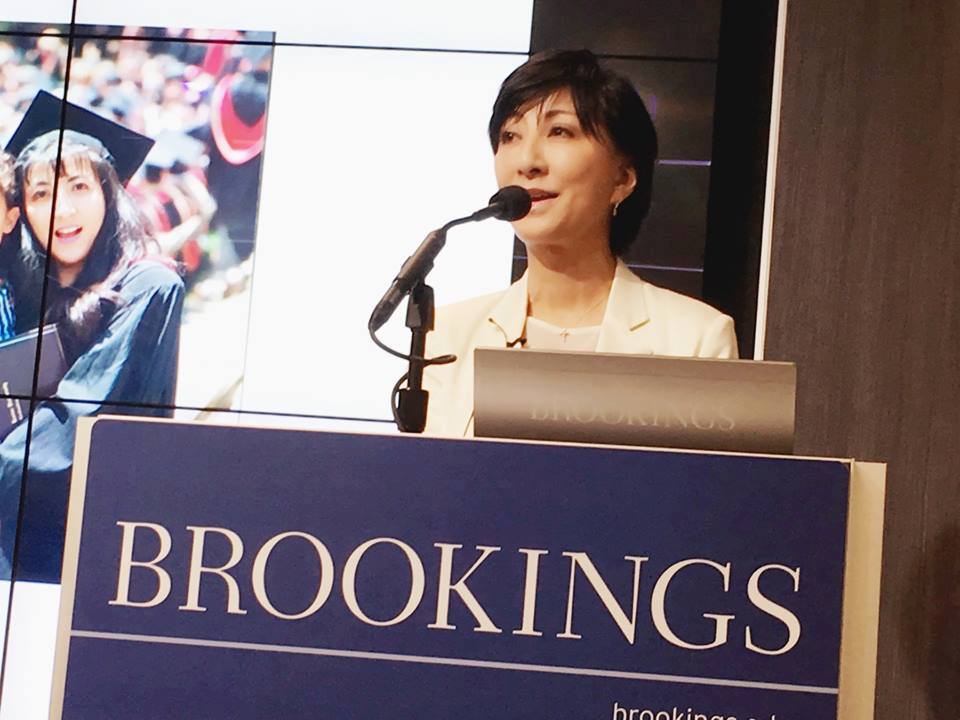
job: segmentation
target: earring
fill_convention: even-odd
[[[618,209],[622,201],[618,201],[613,205],[612,216],[614,217],[617,215]]]

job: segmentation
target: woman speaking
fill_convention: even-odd
[[[529,214],[512,224],[516,235],[526,247],[529,268],[509,289],[438,309],[435,330],[428,337],[427,355],[456,354],[457,363],[427,367],[424,386],[431,392],[426,432],[454,436],[472,435],[473,391],[473,351],[479,346],[723,358],[738,356],[732,319],[701,302],[640,280],[620,259],[632,243],[649,208],[657,142],[652,121],[639,95],[627,80],[599,65],[594,55],[586,50],[545,52],[534,56],[505,79],[495,103],[488,128],[498,186],[518,185],[529,191],[533,202]]]

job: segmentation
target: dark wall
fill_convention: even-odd
[[[717,79],[713,148],[703,275],[703,299],[734,317],[741,358],[753,358],[765,195],[778,8],[777,0],[752,1],[724,0],[722,10]]]
[[[959,717],[960,706],[960,296],[960,3],[887,0],[803,0],[789,3],[766,356],[799,363],[797,451],[889,462],[881,606],[876,718],[883,720]]]

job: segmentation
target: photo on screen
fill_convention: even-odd
[[[176,405],[188,413],[215,406],[229,407],[242,374],[273,48],[270,34],[139,28],[78,28],[68,38],[51,31],[33,36],[9,27],[0,40],[0,53],[4,54],[0,134],[6,153],[5,231],[2,244],[0,378],[10,389],[0,430],[4,497],[0,524],[6,529],[16,526],[22,461],[29,454],[25,488],[52,483],[66,491],[76,419],[105,412],[172,417]],[[63,509],[25,503],[24,520],[62,521]],[[56,581],[58,561],[24,564],[23,577]],[[8,566],[13,552],[5,532],[2,552]],[[38,533],[57,546],[60,531]],[[54,558],[34,541],[30,551]]]

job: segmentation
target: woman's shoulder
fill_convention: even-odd
[[[438,307],[435,316],[434,331],[428,334],[428,346],[447,353],[452,348],[461,347],[473,337],[480,326],[487,321],[492,309],[500,302],[507,290],[502,290]]]
[[[721,318],[729,317],[724,313],[703,301],[664,287],[657,285],[637,276],[633,275],[643,293],[648,312],[653,316],[663,315],[672,318],[683,317],[695,322],[709,325]]]
[[[499,291],[475,297],[442,306],[437,309],[437,319],[450,320],[454,321],[468,319],[473,317],[484,318],[503,296],[506,290]]]
[[[647,325],[663,346],[656,349],[657,354],[698,356],[702,357],[737,358],[737,344],[733,319],[705,302],[636,278],[636,291],[642,293]]]

